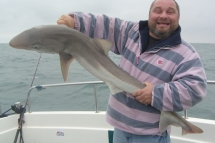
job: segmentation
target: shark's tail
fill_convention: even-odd
[[[161,111],[160,121],[159,125],[159,129],[160,133],[162,133],[166,130],[169,125],[173,125],[179,127],[183,128],[182,129],[182,135],[190,134],[203,133],[203,130],[187,121],[187,120],[181,117],[181,116],[174,112],[167,112]]]
[[[182,118],[186,124],[189,128],[187,131],[187,129],[182,127],[182,135],[190,134],[203,133],[203,130],[200,128],[194,125],[183,118]]]

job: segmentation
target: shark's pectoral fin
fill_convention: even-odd
[[[112,47],[113,45],[111,42],[103,39],[93,39],[97,42],[98,42],[104,51],[105,54],[108,55],[108,53]]]
[[[106,83],[108,86],[112,95],[116,94],[117,93],[124,91],[116,87],[111,85],[112,84]]]
[[[66,82],[67,80],[68,75],[69,67],[74,58],[73,57],[72,55],[62,52],[63,53],[59,53],[60,59],[61,69],[64,81]]]

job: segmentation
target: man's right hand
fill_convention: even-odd
[[[75,26],[74,19],[72,16],[67,15],[63,15],[57,20],[57,24],[59,25],[63,24],[61,25],[65,25],[69,27],[74,29],[74,24]]]

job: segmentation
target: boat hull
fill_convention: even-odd
[[[73,142],[84,143],[111,143],[113,127],[108,124],[105,119],[105,112],[96,113],[92,111],[61,111],[57,112],[39,112],[25,113],[24,119],[25,123],[23,125],[23,137],[25,142],[30,143],[49,143],[47,142],[56,143],[69,143]],[[198,126],[204,130],[204,134],[200,134],[181,136],[181,128],[176,127],[172,127],[171,136],[171,143],[192,143],[213,142],[215,139],[214,133],[215,129],[215,121],[195,118],[189,118],[188,121]],[[2,118],[0,118],[0,142],[13,142],[15,137],[18,126],[18,121],[19,115],[17,114]]]

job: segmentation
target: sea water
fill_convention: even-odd
[[[3,112],[11,108],[11,106],[16,102],[20,102],[23,104],[25,104],[28,92],[32,82],[33,76],[36,69],[36,75],[34,80],[33,85],[38,85],[53,84],[64,83],[61,72],[59,58],[57,54],[54,55],[50,54],[42,54],[37,70],[36,68],[40,55],[39,53],[25,50],[19,50],[12,48],[7,44],[0,44],[1,55],[0,58],[0,101],[2,112]],[[94,85],[74,85],[76,86],[62,87],[51,87],[40,91],[34,90],[32,91],[30,101],[32,111],[90,111],[95,110],[94,93]],[[210,119],[215,120],[215,85],[208,85],[208,92],[206,98],[200,103],[188,110],[188,116]],[[215,44],[210,44],[192,44],[198,52],[202,60],[207,76],[207,80],[215,80],[215,63],[214,65],[215,57]],[[67,83],[74,82],[97,81],[99,80],[84,69],[75,61],[71,64],[69,72]],[[106,109],[109,96],[109,91],[108,87],[104,84],[96,86],[99,105],[98,107],[100,111],[105,111]],[[109,52],[111,59],[117,64],[119,63],[120,57],[116,55]]]

